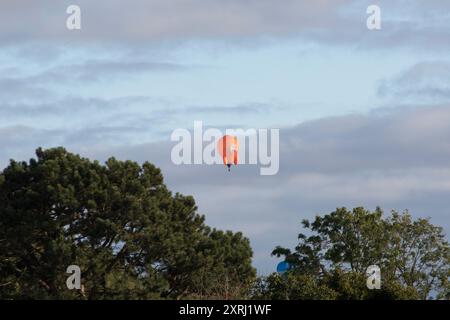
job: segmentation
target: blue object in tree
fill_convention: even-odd
[[[279,273],[283,273],[287,271],[290,267],[289,263],[285,262],[287,261],[284,261],[280,262],[277,266],[277,272]]]

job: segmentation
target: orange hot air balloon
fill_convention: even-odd
[[[228,135],[225,135],[218,141],[217,148],[223,160],[224,164],[228,167],[228,171],[230,171],[230,168],[232,164],[237,165],[238,163],[238,155],[239,145],[237,137]]]

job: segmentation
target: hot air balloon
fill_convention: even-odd
[[[277,272],[281,274],[284,273],[290,269],[290,264],[288,262],[284,261],[280,262],[277,266]]]
[[[224,166],[225,164],[228,168],[228,172],[229,171],[232,164],[237,165],[238,163],[238,155],[239,145],[238,140],[236,136],[225,135],[218,141],[217,148],[223,160]]]

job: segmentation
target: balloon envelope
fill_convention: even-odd
[[[217,146],[218,151],[221,156],[222,160],[223,158],[224,165],[229,165],[233,164],[237,165],[238,161],[238,157],[239,143],[237,137],[228,135],[226,135],[219,139]]]
[[[279,273],[283,273],[287,271],[288,269],[289,271],[290,266],[288,262],[284,261],[280,262],[277,266],[277,272]]]

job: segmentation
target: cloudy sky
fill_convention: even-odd
[[[0,169],[11,159],[29,160],[37,147],[63,146],[84,156],[102,160],[114,155],[118,158],[153,162],[162,168],[168,185],[172,190],[193,195],[208,224],[222,229],[241,230],[250,238],[254,251],[254,264],[261,274],[273,271],[278,261],[269,254],[276,245],[293,246],[300,228],[300,221],[320,213],[328,213],[340,206],[410,210],[415,217],[429,217],[450,232],[450,1],[444,0],[314,0],[131,0],[126,2],[117,0],[0,0]],[[202,120],[205,126],[220,128],[280,128],[280,172],[273,176],[260,176],[258,166],[242,165],[228,173],[222,166],[193,165],[174,166],[170,159],[170,133],[177,128],[193,129],[193,120]],[[381,7],[382,30],[372,32],[366,28],[367,8],[371,3]],[[66,27],[66,8],[73,3],[81,7],[81,30],[70,31]]]

